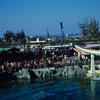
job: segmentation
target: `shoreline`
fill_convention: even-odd
[[[77,66],[78,67],[74,66],[64,66],[60,68],[55,68],[53,67],[49,68],[45,68],[33,69],[23,68],[18,71],[14,72],[9,72],[11,73],[6,72],[0,73],[0,81],[2,82],[5,81],[3,82],[7,81],[21,79],[31,79],[42,78],[56,76],[68,76],[73,75],[71,76],[78,75],[86,75],[87,74],[87,70],[81,68]]]

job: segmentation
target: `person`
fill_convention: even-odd
[[[4,71],[4,65],[2,65],[1,69],[2,67],[2,71]]]
[[[40,59],[39,61],[40,65],[42,63],[42,59]]]
[[[78,59],[80,63],[82,60],[81,54]]]
[[[3,72],[7,72],[7,68],[5,64],[3,65],[2,66],[2,70]]]

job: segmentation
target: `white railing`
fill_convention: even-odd
[[[90,54],[99,55],[100,55],[100,51],[99,50],[89,49],[83,48],[77,45],[75,45],[75,48],[79,49]]]
[[[99,50],[89,49],[84,48],[77,45],[74,45],[74,47],[89,54],[91,54],[91,73],[92,75],[95,74],[95,66],[94,59],[94,55],[100,55],[100,51]]]

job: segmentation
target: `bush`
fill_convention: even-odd
[[[59,68],[64,67],[60,64],[57,64],[56,63],[55,68]]]
[[[81,68],[82,68],[82,63],[78,61],[77,62],[77,66]]]
[[[95,70],[99,70],[100,69],[96,66],[95,65]]]
[[[90,70],[91,68],[91,66],[89,64],[88,67],[85,67],[86,70]]]
[[[85,67],[86,70],[90,70],[91,68],[91,66],[89,64],[88,67]],[[100,69],[96,66],[95,65],[95,70],[99,70]]]

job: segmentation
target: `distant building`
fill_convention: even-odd
[[[72,40],[76,41],[81,40],[81,35],[71,35],[69,36],[70,35],[66,36],[67,41],[68,40]]]
[[[46,41],[40,41],[38,37],[36,41],[30,41],[29,43],[31,48],[39,46],[43,44],[46,44]]]

